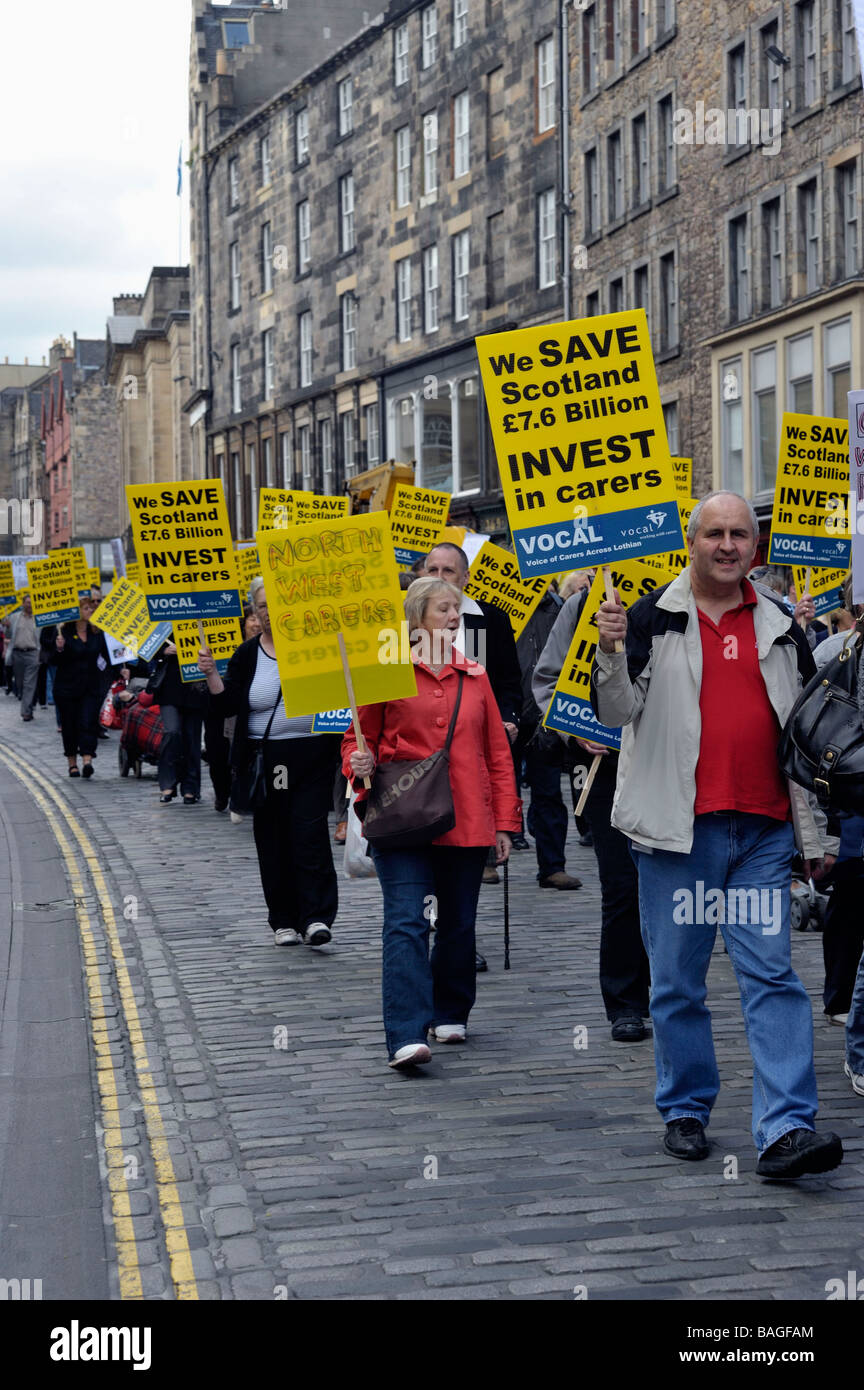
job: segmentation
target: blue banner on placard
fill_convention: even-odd
[[[589,701],[576,698],[571,695],[556,693],[544,722],[546,727],[561,733],[580,737],[619,751],[621,746],[621,730],[608,728],[598,721]]]
[[[406,549],[406,547],[394,546],[394,553],[396,560],[399,565],[410,569],[417,561],[426,557],[429,552],[428,548],[421,550]]]
[[[551,523],[514,530],[513,536],[520,573],[523,579],[564,570],[579,569],[605,563],[633,559],[685,548],[678,507],[663,504],[592,516],[585,520]]]
[[[850,567],[851,537],[839,538],[809,533],[794,535],[772,533],[768,564],[789,564],[841,569]]]
[[[77,604],[73,607],[60,608],[49,613],[45,613],[35,616],[35,626],[39,629],[53,625],[59,625],[77,619],[79,615],[79,607]]]
[[[209,618],[232,617],[242,618],[242,605],[238,590],[196,591],[179,594],[162,595],[146,594],[148,612],[152,621],[159,622],[166,619],[174,621]]]
[[[141,645],[138,652],[138,659],[146,661],[151,660],[165,642],[171,639],[173,625],[169,622],[162,622],[157,625]]]
[[[313,719],[312,733],[344,733],[351,724],[351,709],[336,709],[316,714]]]
[[[844,606],[843,588],[838,587],[827,591],[813,598],[815,616],[820,616],[834,611]]]

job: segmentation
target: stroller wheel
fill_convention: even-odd
[[[806,931],[810,916],[810,911],[808,903],[793,893],[790,908],[790,922],[792,929],[801,932]]]
[[[139,758],[135,761],[135,777],[140,780],[142,778],[143,768],[143,759]]]
[[[120,776],[127,777],[129,772],[130,764],[127,752],[121,744],[118,748],[118,760]]]

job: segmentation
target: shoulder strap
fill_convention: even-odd
[[[445,744],[445,751],[449,751],[451,745],[461,701],[462,695],[463,684],[465,677],[464,671],[458,671],[458,678],[459,683],[455,705],[451,719]]]
[[[262,741],[263,742],[267,740],[280,701],[282,696],[281,685],[281,681],[279,691],[268,721]]]

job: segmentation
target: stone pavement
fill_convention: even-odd
[[[821,1017],[821,941],[815,933],[794,936],[794,961],[814,1001],[821,1124],[842,1134],[848,1158],[836,1173],[788,1186],[758,1181],[749,1126],[751,1076],[735,980],[719,944],[712,962],[709,991],[723,1089],[709,1131],[715,1147],[706,1163],[686,1166],[664,1155],[653,1097],[653,1047],[612,1043],[596,983],[600,902],[593,856],[571,837],[568,867],[586,881],[576,894],[537,889],[533,852],[513,855],[511,878],[512,970],[502,970],[502,886],[482,888],[477,944],[488,957],[466,1047],[437,1048],[432,1065],[409,1077],[387,1070],[379,1008],[380,896],[376,880],[340,880],[340,909],[330,949],[274,948],[265,917],[249,821],[236,826],[214,812],[208,783],[199,807],[160,806],[152,767],[140,782],[117,776],[117,733],[100,745],[94,780],[69,781],[50,710],[25,727],[12,700],[0,698],[0,745],[14,749],[46,775],[85,827],[108,882],[160,1103],[200,1298],[739,1300],[824,1300],[826,1280],[864,1269],[864,1107],[843,1075],[843,1033]],[[145,1297],[173,1298],[156,1183],[140,1131],[131,1128],[128,1141],[142,1161],[131,1192]],[[135,1085],[119,1015],[112,1046],[119,1065],[126,1063],[132,1115]]]

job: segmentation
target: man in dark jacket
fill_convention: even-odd
[[[522,705],[519,738],[516,750],[518,762],[524,758],[526,780],[532,794],[527,817],[528,832],[534,837],[540,886],[573,891],[581,886],[581,880],[566,872],[566,841],[569,817],[561,792],[561,777],[567,761],[567,751],[556,734],[541,729],[542,714],[532,694],[532,681],[537,663],[563,605],[557,594],[550,589],[541,600],[519,637],[517,647],[522,679]]]

